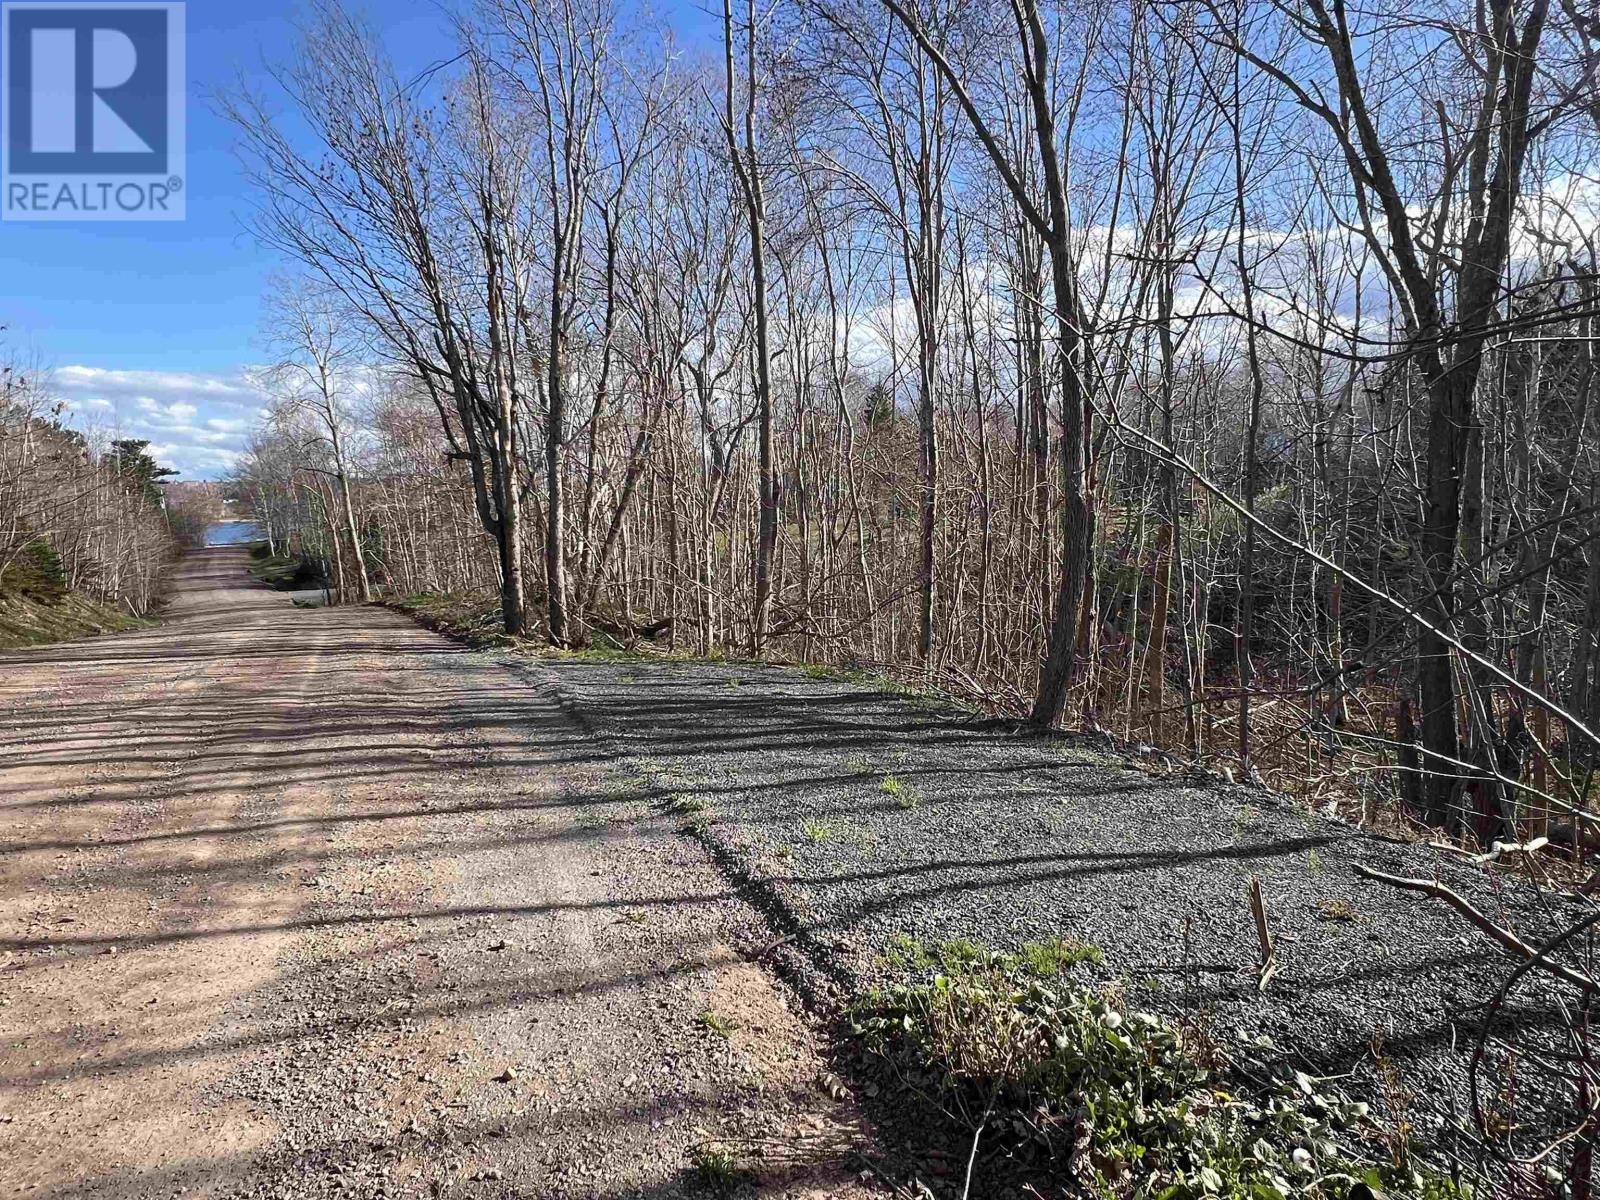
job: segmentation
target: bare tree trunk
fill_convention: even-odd
[[[565,503],[562,471],[566,421],[562,358],[564,347],[564,318],[562,310],[562,277],[565,268],[558,266],[552,277],[546,386],[545,463],[546,505],[544,560],[548,618],[548,639],[552,645],[565,645],[569,635],[566,607],[567,590],[565,560]],[[556,255],[561,258],[561,241],[558,237]]]
[[[754,590],[749,645],[751,656],[759,656],[765,648],[772,604],[772,578],[777,534],[778,502],[774,464],[771,365],[762,172],[758,159],[755,126],[756,92],[756,8],[754,0],[749,1],[743,115],[744,146],[740,147],[735,133],[733,24],[731,0],[724,0],[725,104],[724,126],[730,155],[744,196],[750,235],[755,334],[755,379],[758,433],[758,535],[753,567]]]
[[[341,496],[346,528],[355,562],[359,597],[362,603],[371,603],[372,595],[369,574],[360,531],[355,514],[348,470],[345,466],[345,459],[341,435],[336,425],[330,426],[330,437]]]
[[[1255,511],[1262,400],[1265,388],[1258,342],[1253,282],[1245,250],[1249,232],[1242,123],[1243,119],[1239,59],[1234,59],[1231,123],[1235,192],[1235,215],[1238,222],[1235,262],[1244,305],[1244,321],[1249,379],[1249,400],[1246,426],[1243,500],[1247,513],[1253,518]],[[1251,694],[1253,683],[1253,647],[1255,624],[1256,527],[1253,521],[1246,521],[1241,562],[1235,653],[1239,701],[1238,751],[1240,764],[1248,768],[1251,762]]]

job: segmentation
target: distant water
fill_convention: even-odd
[[[236,545],[262,540],[263,534],[260,527],[256,522],[244,520],[231,520],[216,523],[210,526],[206,535],[205,545],[210,547]]]

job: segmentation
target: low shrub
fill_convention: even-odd
[[[1470,1194],[1444,1178],[1400,1167],[1365,1149],[1382,1145],[1365,1105],[1325,1091],[1303,1074],[1254,1099],[1224,1087],[1225,1058],[1209,1037],[1129,1007],[1121,988],[1071,982],[1066,969],[1091,955],[1065,939],[1013,956],[952,942],[928,951],[905,939],[890,958],[912,964],[910,976],[872,991],[852,1006],[851,1027],[868,1051],[890,1067],[897,1082],[935,1102],[959,1122],[1076,1190],[1095,1196],[1185,1200],[1225,1197],[1241,1200],[1336,1200],[1375,1193],[1434,1200]]]

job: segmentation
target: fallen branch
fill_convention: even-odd
[[[1437,881],[1391,875],[1357,863],[1353,869],[1358,876],[1404,890],[1413,891],[1443,901],[1510,953],[1586,992],[1600,991],[1600,985],[1588,975],[1549,960],[1510,930],[1500,926],[1477,909],[1458,893]]]
[[[637,643],[640,639],[653,640],[671,628],[674,622],[672,617],[663,618],[644,625],[639,625],[620,619],[614,619],[601,616],[591,611],[585,616],[590,625],[601,630],[619,642],[631,646]]]

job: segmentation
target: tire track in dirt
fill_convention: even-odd
[[[753,920],[694,844],[648,806],[599,745],[524,677],[376,609],[298,610],[247,583],[242,552],[218,549],[187,562],[172,620],[161,629],[1,658],[7,754],[0,778],[0,1124],[0,1191],[55,1196],[263,1195],[660,1197],[704,1194],[695,1155],[735,1162],[747,1195],[866,1196],[856,1117],[824,1089],[815,1038],[771,980],[739,955]]]

